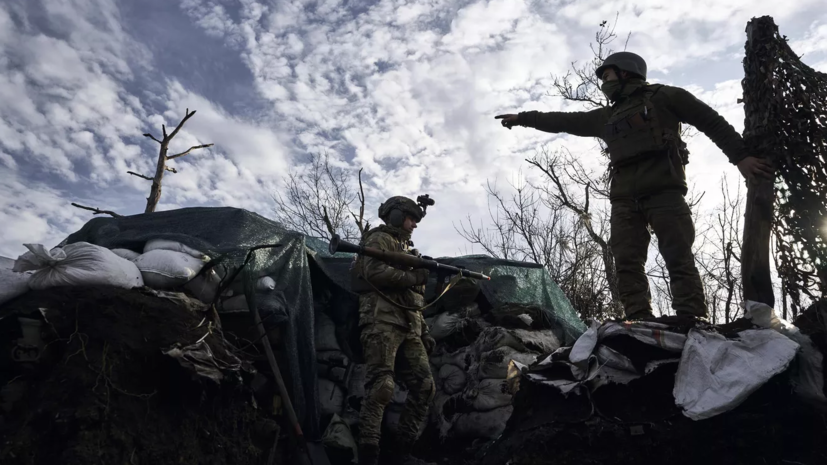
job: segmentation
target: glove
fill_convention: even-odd
[[[416,269],[411,271],[415,277],[415,286],[427,284],[430,273],[429,269]]]
[[[436,341],[431,335],[427,333],[423,333],[421,337],[422,342],[425,348],[428,355],[431,355],[436,345]]]

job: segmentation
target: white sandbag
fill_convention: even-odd
[[[214,301],[219,289],[221,279],[214,269],[212,268],[200,274],[185,284],[184,288],[192,293],[196,298],[205,303],[210,304]]]
[[[140,271],[147,286],[157,289],[169,289],[182,286],[195,277],[204,265],[204,261],[181,252],[162,249],[156,249],[144,253],[134,261]]]
[[[511,405],[512,399],[512,394],[508,391],[508,386],[505,379],[484,379],[475,384],[473,387],[469,387],[463,394],[463,398],[477,411],[488,411]]]
[[[527,347],[509,330],[504,327],[494,327],[484,328],[473,345],[478,356],[483,353],[495,350],[501,347],[510,347],[519,352],[528,352]]]
[[[273,291],[276,287],[276,283],[274,279],[268,276],[266,276],[258,279],[256,283],[256,291],[262,292]]]
[[[331,380],[320,378],[319,380],[318,378],[320,409],[322,415],[333,414],[341,414],[344,404],[344,394],[341,388]]]
[[[477,379],[495,378],[496,379],[505,379],[508,373],[508,369],[510,361],[515,360],[525,365],[530,365],[536,361],[538,355],[527,353],[521,353],[510,347],[506,346],[480,354],[479,360],[476,364],[475,371],[472,367],[472,372]]]
[[[790,374],[791,384],[798,395],[816,402],[827,403],[827,398],[824,393],[823,355],[813,343],[810,337],[801,333],[799,329],[787,321],[777,316],[772,308],[763,303],[752,301],[745,301],[746,318],[752,319],[753,324],[777,331],[799,344],[800,348],[797,358],[797,363]]]
[[[432,321],[429,325],[431,336],[437,341],[438,341],[447,337],[461,329],[463,319],[460,314],[444,312],[446,313],[441,313],[434,317]]]
[[[334,414],[323,435],[322,439],[322,443],[329,455],[334,455],[349,452],[354,463],[358,460],[357,444],[348,425],[338,414]]]
[[[315,331],[315,349],[318,351],[329,351],[333,350],[337,351],[341,351],[341,349],[336,338],[335,329],[335,324],[331,318],[322,312],[316,312]]]
[[[456,366],[450,364],[446,364],[441,367],[438,374],[440,381],[442,390],[448,394],[454,394],[460,392],[465,388],[467,381],[467,375],[463,370]]]
[[[510,330],[519,341],[530,351],[534,351],[542,353],[551,353],[561,347],[561,343],[555,334],[553,330],[536,330],[514,329]]]
[[[771,378],[786,369],[795,356],[799,346],[792,340],[773,330],[746,330],[738,333],[738,339],[730,340],[719,334],[692,328],[687,336],[673,390],[676,404],[684,410],[683,414],[694,420],[706,419],[735,408]]]
[[[202,261],[209,261],[209,257],[203,253],[184,244],[176,241],[161,239],[153,239],[146,243],[143,250],[144,254],[151,251],[160,250],[164,250],[177,252],[185,254]]]
[[[454,365],[466,371],[476,360],[476,356],[472,350],[468,350],[468,347],[458,349],[458,350],[452,353],[443,353],[435,354],[430,357],[430,362],[437,367],[441,367],[446,364]]]
[[[504,430],[507,422],[513,411],[513,406],[508,406],[485,412],[473,412],[457,415],[449,433],[451,437],[462,438],[473,438],[494,439],[500,436]]]
[[[29,288],[37,290],[65,286],[111,286],[130,289],[143,286],[144,282],[136,264],[117,256],[108,249],[84,242],[78,242],[48,251],[42,244],[24,244],[30,251],[20,256],[14,266],[14,271],[34,271],[29,281]]]
[[[133,251],[129,249],[119,248],[110,249],[114,254],[129,261],[133,261],[138,258],[141,254],[137,252]]]
[[[31,272],[14,272],[13,269],[15,261],[4,257],[0,257],[0,305],[25,293],[29,290],[29,281],[31,276]]]

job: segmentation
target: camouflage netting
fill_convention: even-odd
[[[812,298],[823,293],[827,282],[827,245],[825,241],[827,222],[827,151],[827,74],[816,71],[801,62],[788,44],[785,36],[781,36],[771,17],[754,18],[747,26],[748,38],[744,63],[745,77],[743,84],[746,117],[744,136],[750,153],[772,159],[778,170],[775,192],[775,220],[773,228],[777,246],[778,271],[782,279],[785,292],[791,296],[794,312],[798,313],[802,293]]]

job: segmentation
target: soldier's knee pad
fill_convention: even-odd
[[[394,391],[394,384],[393,377],[389,375],[383,375],[376,379],[371,389],[371,393],[375,400],[383,405],[387,405],[392,400]]]

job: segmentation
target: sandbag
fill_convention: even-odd
[[[108,249],[84,242],[78,242],[48,251],[42,244],[24,244],[30,251],[19,257],[14,266],[13,271],[33,271],[29,281],[29,288],[37,290],[65,286],[111,286],[125,288],[143,287],[144,283],[141,273],[134,263],[117,256]]]
[[[430,357],[430,362],[436,366],[441,367],[446,364],[454,365],[464,370],[468,370],[471,365],[476,361],[476,356],[473,351],[468,350],[468,348],[463,348],[451,353],[443,353],[435,354]]]
[[[535,362],[537,358],[537,354],[523,353],[519,352],[509,346],[505,346],[491,351],[482,353],[476,365],[471,371],[477,379],[485,379],[489,378],[504,379],[507,377],[509,364],[510,360],[515,360],[525,365],[529,365]]]
[[[470,412],[457,415],[453,422],[449,435],[456,438],[472,438],[495,439],[504,431],[506,424],[514,408],[510,405],[486,412]]]
[[[157,289],[169,289],[182,286],[195,277],[204,265],[204,261],[181,252],[161,249],[156,249],[144,253],[134,261],[140,271],[147,286]]]
[[[329,415],[341,413],[344,405],[344,394],[341,388],[331,380],[320,378],[318,380],[320,409],[321,415]]]
[[[357,445],[355,440],[348,425],[338,414],[334,414],[323,435],[322,442],[326,453],[333,463],[345,463],[357,460]]]
[[[29,290],[29,281],[31,276],[31,272],[14,272],[13,270],[15,261],[4,257],[0,257],[0,305],[25,293]]]
[[[504,379],[483,379],[463,392],[463,398],[475,411],[490,411],[499,408],[511,405],[512,400],[512,396]]]
[[[462,315],[455,313],[446,313],[441,313],[434,317],[431,322],[429,322],[430,333],[433,338],[438,341],[447,337],[457,331],[461,329],[462,319]]]
[[[403,388],[397,383],[395,383],[394,388],[394,392],[391,401],[392,404],[403,405],[406,401],[408,393],[407,389]]]
[[[323,312],[316,312],[315,333],[315,347],[317,351],[337,351],[341,352],[341,348],[336,338],[336,331],[335,324],[332,319]]]
[[[319,363],[325,364],[330,366],[343,367],[347,367],[349,364],[349,360],[347,356],[343,353],[339,351],[317,351],[316,358]]]
[[[256,293],[255,297],[260,317],[264,322],[266,328],[271,328],[286,321],[289,317],[285,298],[282,292]],[[220,306],[223,313],[245,313],[249,312],[249,308],[245,294],[240,294],[225,299]]]
[[[530,351],[535,351],[541,353],[551,353],[561,347],[561,343],[553,330],[533,330],[516,329],[511,330],[516,338]]]
[[[527,347],[514,335],[512,331],[501,327],[490,327],[484,329],[477,339],[474,344],[474,348],[478,356],[483,353],[492,351],[502,347],[509,347],[519,352],[528,352]]]
[[[210,304],[214,301],[219,289],[221,279],[216,270],[212,268],[198,275],[184,285],[184,288],[192,293],[196,298],[205,303]]]
[[[460,392],[465,388],[467,381],[467,377],[466,372],[454,365],[446,364],[441,367],[438,374],[440,381],[442,390],[448,394],[454,394]]]
[[[194,249],[182,243],[164,239],[154,239],[147,242],[144,247],[143,251],[144,255],[148,252],[159,250],[164,250],[182,253],[201,261],[209,261],[209,257],[200,251]]]
[[[141,254],[137,252],[133,251],[129,249],[119,248],[114,249],[110,249],[114,254],[129,261],[133,261],[138,258]]]

